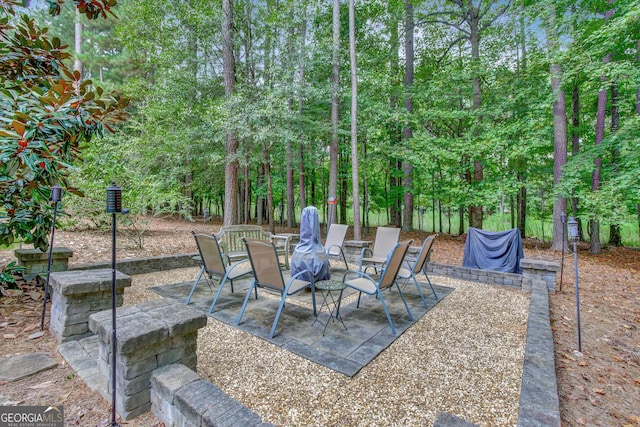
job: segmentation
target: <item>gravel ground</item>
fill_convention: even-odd
[[[432,425],[441,411],[451,413],[481,426],[511,426],[517,424],[517,419],[529,300],[529,294],[508,288],[485,285],[433,276],[435,283],[456,288],[453,292],[431,310],[352,379],[288,352],[265,341],[210,318],[206,327],[200,330],[198,340],[198,373],[261,416],[264,421],[283,426],[296,425],[386,425],[419,426]],[[161,297],[145,288],[164,283],[174,283],[195,278],[198,269],[191,268],[134,276],[132,287],[125,290],[125,305]]]

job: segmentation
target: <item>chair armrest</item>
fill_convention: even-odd
[[[342,281],[346,283],[347,277],[353,275],[361,278],[365,278],[375,283],[377,283],[371,276],[363,272],[355,270],[348,270],[343,274]]]

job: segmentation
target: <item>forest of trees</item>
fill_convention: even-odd
[[[640,0],[533,1],[529,0],[369,0],[365,1],[287,0],[119,0],[114,12],[119,19],[89,19],[65,3],[58,17],[52,18],[33,1],[28,12],[69,45],[74,62],[69,65],[100,86],[121,91],[130,98],[129,117],[115,133],[82,147],[82,161],[70,178],[87,196],[68,203],[67,210],[97,207],[107,185],[113,180],[122,186],[128,207],[139,213],[178,212],[187,217],[209,213],[222,216],[225,223],[255,222],[273,227],[278,217],[294,228],[296,215],[305,205],[316,205],[329,222],[354,223],[357,234],[374,213],[383,213],[384,222],[410,230],[416,228],[414,213],[422,207],[433,213],[440,231],[463,234],[468,226],[483,228],[483,220],[494,212],[507,212],[524,237],[527,222],[533,218],[553,221],[553,246],[562,242],[561,213],[580,218],[584,236],[591,241],[592,252],[600,251],[600,235],[605,227],[609,245],[622,245],[620,224],[640,222]]]

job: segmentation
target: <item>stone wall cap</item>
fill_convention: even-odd
[[[523,268],[532,268],[543,269],[551,271],[560,271],[560,265],[558,262],[545,260],[524,258],[520,260],[520,266]]]
[[[97,270],[73,270],[51,273],[51,285],[54,290],[62,295],[72,295],[92,293],[111,290],[112,284],[112,269],[99,269]],[[132,277],[120,272],[116,270],[116,289],[121,290],[127,287],[131,286]]]
[[[14,250],[14,255],[19,259],[23,261],[41,259],[48,259],[48,251],[43,253],[40,249],[30,248],[19,248]],[[69,258],[73,256],[73,252],[71,249],[64,247],[54,247],[52,250],[52,259]]]

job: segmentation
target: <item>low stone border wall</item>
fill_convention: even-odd
[[[271,426],[272,424],[263,423],[261,417],[244,406],[209,382],[200,378],[198,374],[181,364],[172,364],[156,369],[151,376],[151,409],[155,416],[168,427],[179,426],[201,426],[205,427],[226,425],[231,426]]]
[[[554,345],[549,316],[549,307],[548,290],[545,281],[534,281],[532,285],[532,290],[527,329],[527,333],[518,418],[518,427],[538,426],[559,427],[561,422],[554,357]]]
[[[182,254],[141,258],[117,260],[116,269],[124,274],[131,275],[144,274],[167,270],[190,267],[199,265],[198,261],[193,258],[199,254],[193,253],[189,254]],[[89,270],[107,268],[111,268],[111,262],[98,263],[77,265],[70,266],[68,270]]]
[[[533,282],[538,281],[543,282],[551,292],[555,292],[556,284],[556,277],[560,267],[557,263],[542,260],[526,259],[521,259],[521,265],[523,268],[523,274],[508,273],[488,270],[475,269],[445,264],[432,263],[428,263],[427,267],[427,271],[434,274],[464,280],[488,284],[501,285],[521,289],[525,291],[531,291]]]

